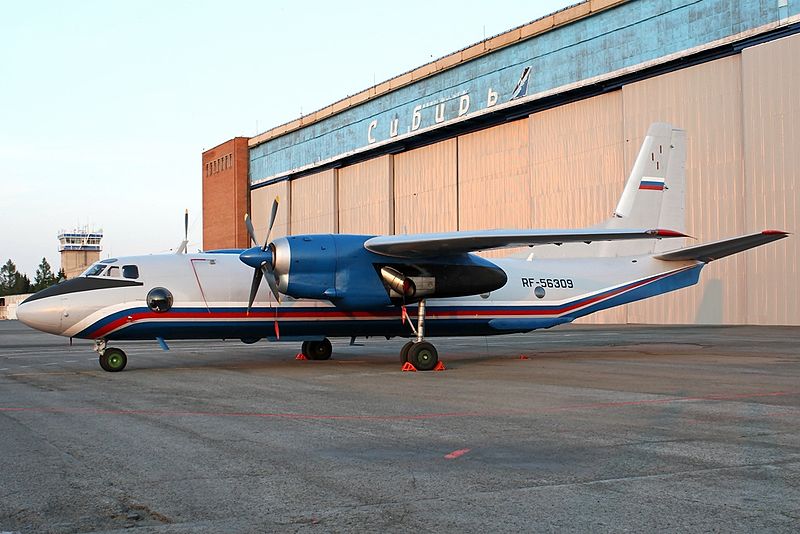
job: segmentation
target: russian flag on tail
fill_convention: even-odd
[[[654,190],[663,191],[665,187],[665,181],[663,178],[653,177],[643,177],[640,183],[639,188],[641,190]]]

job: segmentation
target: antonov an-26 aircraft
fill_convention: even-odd
[[[265,244],[259,247],[250,218],[244,219],[254,245],[253,249],[104,259],[78,277],[36,293],[18,307],[17,317],[31,327],[63,336],[94,339],[102,369],[120,372],[128,363],[124,351],[107,346],[108,341],[155,339],[166,349],[165,339],[239,339],[248,344],[263,338],[302,341],[302,353],[310,359],[325,360],[332,354],[329,337],[392,336],[411,338],[401,349],[401,359],[421,370],[432,370],[438,362],[438,352],[426,337],[522,333],[566,323],[591,313],[695,284],[705,263],[786,237],[787,232],[771,230],[685,248],[670,247],[670,238],[684,238],[685,132],[659,122],[650,127],[612,218],[594,228],[574,230],[490,230],[390,236],[338,235],[296,235],[269,240],[279,203],[274,201]],[[528,252],[501,259],[484,259],[473,252],[525,246]],[[258,290],[263,277],[269,287]]]

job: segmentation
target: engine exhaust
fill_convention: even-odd
[[[414,282],[397,270],[387,266],[381,268],[380,274],[384,282],[394,291],[400,296],[409,297],[413,297],[416,293],[416,286]]]

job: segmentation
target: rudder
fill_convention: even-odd
[[[663,228],[685,232],[685,175],[686,143],[685,132],[665,123],[654,123],[649,128],[612,217],[600,226],[611,229],[636,228],[646,229]],[[603,256],[614,256],[652,253],[658,250],[660,241],[644,241],[614,242],[605,243],[603,247]]]

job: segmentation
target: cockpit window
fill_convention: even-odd
[[[88,269],[84,272],[83,276],[99,276],[106,267],[107,266],[99,263],[94,265]]]
[[[138,279],[139,275],[138,268],[136,265],[124,265],[122,268],[122,274],[124,278],[133,279]]]
[[[113,266],[108,268],[105,274],[105,276],[112,277],[116,277],[116,278],[120,277],[120,268],[116,266]]]

